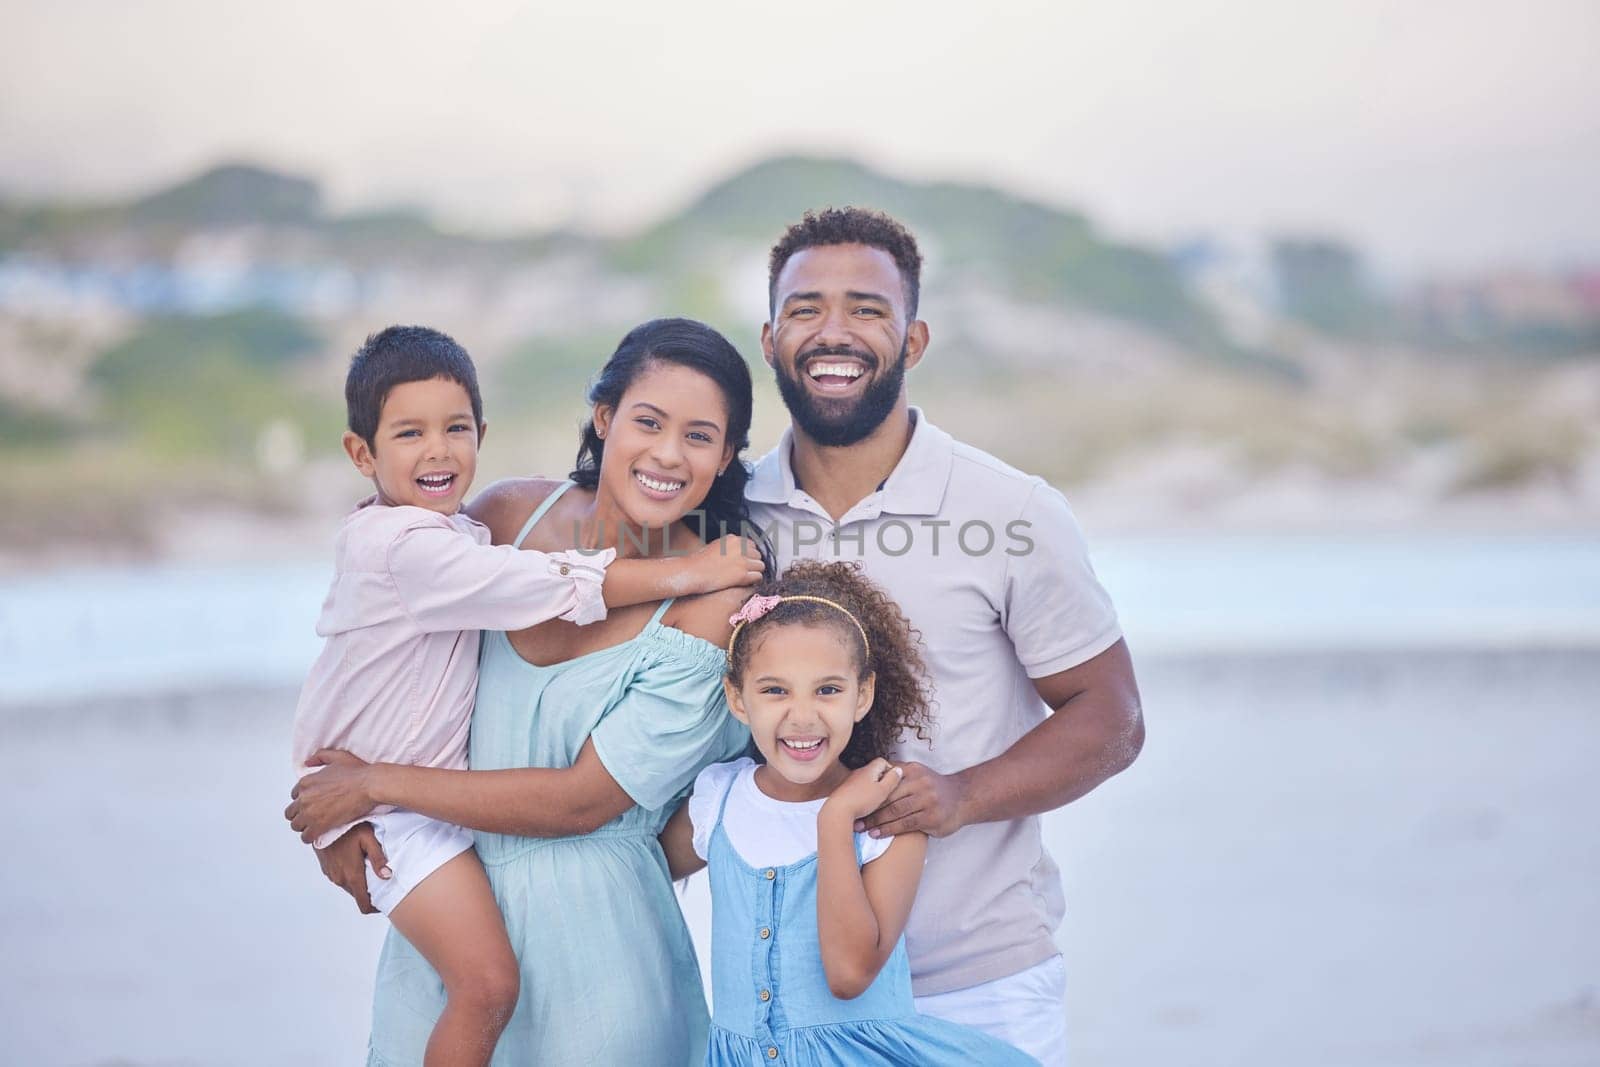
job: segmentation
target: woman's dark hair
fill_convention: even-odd
[[[860,679],[875,675],[874,701],[866,716],[855,727],[840,759],[847,768],[856,769],[888,754],[907,733],[928,741],[931,704],[919,636],[892,597],[864,575],[859,562],[802,560],[792,563],[780,577],[762,582],[755,595],[819,597],[844,607],[861,624],[861,630],[837,608],[809,600],[785,600],[735,633],[729,659],[728,677],[736,688],[742,685],[750,653],[770,630],[788,624],[830,627],[851,647]],[[870,652],[862,646],[862,630],[870,644]]]
[[[685,519],[698,525],[702,540],[709,542],[727,533],[750,535],[760,546],[769,576],[774,569],[770,547],[751,519],[744,493],[749,471],[741,455],[748,446],[753,402],[752,380],[746,363],[734,346],[717,331],[697,321],[680,318],[655,319],[634,328],[622,340],[588,389],[587,399],[591,406],[603,404],[616,410],[624,394],[639,375],[653,365],[663,363],[686,367],[705,375],[719,387],[727,408],[726,442],[733,447],[733,457],[722,474],[716,477],[706,497]],[[590,418],[582,425],[575,467],[568,477],[579,486],[591,490],[597,487],[604,443]]]
[[[394,387],[408,382],[441,379],[455,381],[467,392],[476,424],[481,428],[483,424],[482,402],[474,365],[464,349],[454,339],[439,331],[421,326],[392,326],[369,336],[352,358],[345,385],[348,428],[374,447],[383,404]]]

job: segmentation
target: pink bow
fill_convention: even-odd
[[[781,595],[763,596],[753,596],[735,613],[729,617],[729,623],[736,626],[742,623],[750,623],[759,619],[772,610],[782,599]]]

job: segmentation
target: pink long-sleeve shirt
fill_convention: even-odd
[[[342,748],[365,760],[457,769],[466,767],[470,717],[476,690],[480,629],[518,630],[558,617],[582,624],[606,617],[601,586],[615,551],[546,553],[490,543],[490,530],[463,514],[447,516],[416,506],[386,506],[368,500],[346,517],[335,542],[335,575],[316,626],[326,641],[300,693],[293,730],[293,759],[297,775],[307,773],[305,762],[318,748]],[[354,824],[346,824],[319,836],[314,845],[324,848]]]

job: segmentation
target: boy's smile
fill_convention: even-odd
[[[840,761],[854,728],[873,706],[874,679],[861,680],[852,647],[834,625],[786,624],[758,633],[746,659],[743,686],[725,685],[733,715],[749,725],[754,740],[767,765],[757,770],[756,781],[764,793],[782,801],[805,801],[827,796],[850,772]]]
[[[478,449],[484,427],[475,424],[470,397],[463,386],[451,379],[438,378],[397,384],[385,398],[372,445],[351,431],[344,434],[345,449],[361,473],[373,480],[382,504],[418,506],[450,516],[457,513],[475,475]]]

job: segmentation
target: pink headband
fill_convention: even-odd
[[[841,604],[825,598],[807,595],[783,595],[761,596],[750,597],[739,610],[729,617],[729,621],[734,627],[728,642],[728,657],[731,665],[736,639],[746,624],[759,620],[782,602],[804,602],[817,603],[832,607],[841,612],[855,625],[862,638],[866,655],[870,660],[870,643],[863,625],[856,616]]]

